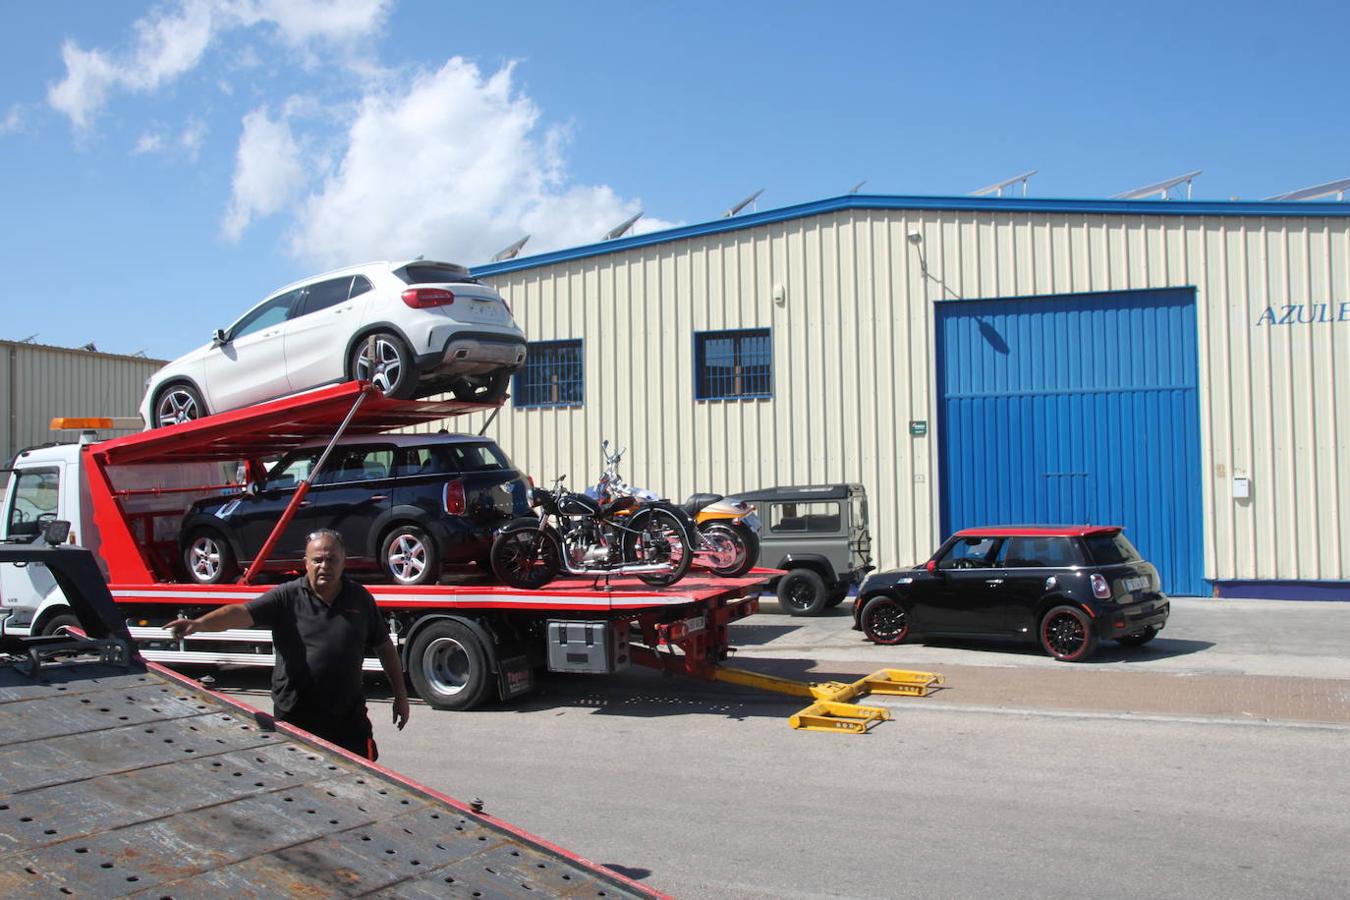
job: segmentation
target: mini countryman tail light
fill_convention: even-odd
[[[449,305],[454,302],[454,294],[450,291],[438,288],[411,288],[402,292],[403,303],[412,308],[419,309]]]
[[[443,503],[445,511],[448,515],[463,516],[467,507],[464,486],[462,480],[453,480],[446,483],[443,492]]]
[[[1095,573],[1090,576],[1090,582],[1094,597],[1105,600],[1111,598],[1111,591],[1108,583],[1104,576]]]

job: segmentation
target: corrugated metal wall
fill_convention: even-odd
[[[939,440],[943,478],[941,521],[946,532],[981,524],[1048,523],[1124,524],[1131,541],[1159,570],[1165,592],[1192,595],[1204,590],[1200,468],[1198,380],[1195,299],[1191,288],[946,303],[938,307]]]
[[[0,448],[7,466],[19,449],[55,440],[73,439],[72,435],[53,433],[49,427],[51,418],[58,416],[85,416],[136,417],[146,378],[164,364],[158,360],[0,340]],[[108,431],[100,434],[126,433]]]
[[[629,447],[625,476],[674,496],[697,490],[731,491],[778,484],[856,479],[871,493],[876,556],[887,567],[925,558],[939,538],[933,304],[940,301],[1190,286],[1197,290],[1202,437],[1205,574],[1208,579],[1350,579],[1350,319],[1336,321],[1350,294],[1350,220],[1330,217],[1161,216],[1042,212],[851,210],[810,216],[518,270],[488,278],[506,294],[531,340],[584,339],[586,402],[580,409],[505,410],[492,432],[536,480],[567,472],[572,485],[595,478],[602,436]],[[696,330],[772,327],[776,394],[770,401],[693,401],[692,336]],[[1233,474],[1250,477],[1250,499],[1232,497]],[[1289,306],[1300,304],[1304,320],[1278,324]],[[909,420],[930,422],[928,436],[910,437]],[[1276,324],[1261,321],[1266,307],[1275,307]]]

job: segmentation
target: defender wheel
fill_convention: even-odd
[[[1098,639],[1091,620],[1080,608],[1065,605],[1053,608],[1046,613],[1040,624],[1040,642],[1046,653],[1059,660],[1069,662],[1078,662],[1089,658],[1097,647]]]
[[[791,616],[817,616],[825,607],[828,598],[823,579],[814,570],[798,568],[791,570],[779,580],[777,595],[781,608]]]
[[[216,584],[232,582],[239,572],[232,548],[226,539],[217,532],[207,529],[194,532],[184,549],[184,565],[189,578],[192,582],[200,584]]]
[[[860,624],[863,634],[871,641],[877,644],[888,645],[900,644],[908,637],[910,629],[907,611],[900,602],[890,596],[878,596],[870,599],[864,607],[860,615]]]
[[[411,682],[418,696],[434,708],[445,710],[467,710],[475,707],[483,701],[492,685],[492,674],[487,650],[471,629],[459,622],[445,620],[432,623],[416,635],[409,650],[408,669]]]
[[[392,577],[394,583],[402,585],[418,585],[433,584],[438,581],[441,573],[439,550],[435,542],[425,529],[415,525],[404,525],[392,530],[381,543],[381,560],[383,572]]]
[[[153,408],[153,420],[151,424],[155,428],[192,421],[206,415],[205,405],[198,391],[187,383],[176,383],[163,388],[157,396]]]
[[[351,378],[370,382],[384,395],[396,399],[410,399],[418,388],[418,374],[411,352],[401,338],[389,332],[378,332],[360,339],[352,350],[348,366],[348,372]]]
[[[1149,627],[1142,632],[1122,637],[1117,639],[1120,644],[1130,647],[1137,647],[1142,646],[1153,640],[1159,632],[1159,629],[1155,627]]]

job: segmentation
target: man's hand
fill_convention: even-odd
[[[399,730],[403,730],[409,719],[410,713],[410,705],[408,696],[404,695],[395,698],[392,707],[392,720]]]
[[[194,619],[179,618],[169,623],[165,628],[172,633],[173,637],[180,640],[189,635],[195,633],[200,630],[198,621]]]

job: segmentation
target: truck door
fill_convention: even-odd
[[[14,470],[6,496],[1,538],[9,542],[30,543],[40,540],[42,529],[48,521],[59,517],[62,466],[53,464]],[[35,563],[24,564],[0,563],[0,615],[9,615],[26,626],[45,597],[58,588],[49,570],[43,565]]]

